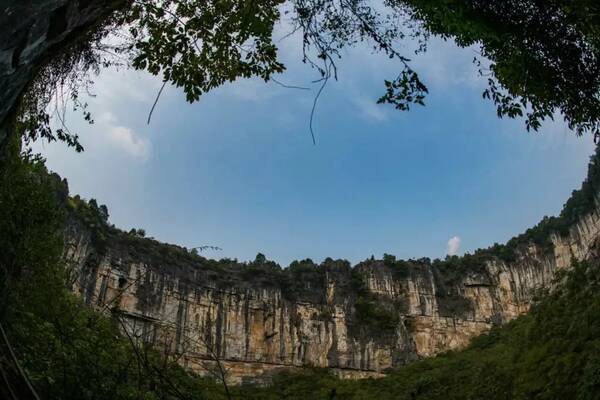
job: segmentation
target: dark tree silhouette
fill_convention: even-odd
[[[79,101],[79,93],[90,85],[90,76],[109,65],[124,65],[159,75],[165,83],[182,88],[189,102],[197,101],[201,95],[227,82],[254,76],[269,81],[286,68],[278,59],[276,41],[273,36],[275,24],[284,17],[290,22],[289,35],[298,32],[302,39],[302,60],[316,71],[321,85],[315,101],[329,79],[338,77],[337,66],[344,48],[362,42],[369,42],[375,51],[385,54],[398,62],[398,74],[385,81],[384,92],[378,103],[390,103],[400,110],[409,110],[413,104],[423,105],[428,89],[410,63],[412,55],[398,51],[403,40],[416,38],[420,51],[425,51],[427,38],[431,34],[454,40],[460,46],[479,46],[482,52],[474,61],[489,60],[489,67],[480,71],[490,84],[483,95],[496,105],[498,116],[517,117],[526,116],[526,128],[537,130],[543,120],[560,114],[579,135],[588,132],[597,134],[600,123],[599,3],[591,0],[509,0],[492,2],[472,0],[392,0],[379,7],[366,0],[274,0],[255,2],[240,0],[125,0],[104,3],[100,21],[67,40],[48,57],[31,62],[39,64],[37,76],[28,86],[17,108],[16,130],[27,140],[41,138],[63,141],[81,151],[77,136],[69,131],[64,120],[64,104],[69,103],[82,112],[86,121],[94,122],[85,104]],[[60,127],[54,130],[49,127],[53,116]],[[15,72],[21,61],[17,56]]]

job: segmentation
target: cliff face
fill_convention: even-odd
[[[387,369],[444,351],[464,347],[475,336],[528,311],[538,288],[549,288],[557,271],[569,266],[572,258],[585,259],[594,251],[600,234],[600,217],[596,196],[592,195],[592,206],[560,233],[550,230],[543,241],[521,240],[511,249],[510,257],[496,255],[493,248],[472,256],[432,262],[428,260],[397,261],[389,256],[382,261],[368,260],[351,268],[347,262],[328,259],[319,266],[307,261],[293,264],[285,269],[263,259],[243,264],[229,260],[213,261],[194,255],[181,248],[128,234],[111,228],[101,235],[76,216],[71,217],[67,237],[66,257],[73,270],[73,289],[91,305],[113,313],[131,337],[143,340],[176,357],[188,368],[203,374],[215,372],[217,358],[227,371],[227,377],[233,383],[259,379],[277,370],[306,366],[327,367],[345,377],[378,376]]]
[[[572,258],[583,259],[595,250],[600,228],[599,204],[594,199],[594,206],[581,215],[562,233],[548,233],[547,243],[525,242],[516,247],[509,259],[487,254],[457,268],[452,264],[415,260],[406,262],[370,260],[351,268],[346,262],[329,260],[319,265],[302,263],[283,270],[267,262],[244,264],[228,261],[215,262],[191,255],[182,249],[112,230],[104,238],[98,239],[97,227],[91,227],[75,214],[71,216],[66,236],[66,258],[72,267],[73,287],[90,305],[115,313],[127,333],[151,343],[180,358],[181,363],[201,373],[210,373],[218,360],[223,363],[232,382],[240,382],[246,377],[252,379],[279,369],[307,366],[328,367],[345,377],[377,376],[386,369],[447,350],[465,346],[472,337],[528,311],[536,290],[549,287],[557,270],[568,267]],[[10,133],[5,122],[17,99],[47,56],[96,22],[120,1],[58,0],[12,1],[0,7],[0,88],[0,151]]]

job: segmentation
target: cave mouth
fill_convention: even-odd
[[[99,112],[94,134],[85,139],[90,150],[79,159],[57,147],[42,149],[51,168],[69,179],[78,196],[68,197],[66,181],[40,171],[41,180],[50,180],[67,215],[63,249],[56,241],[56,271],[47,263],[22,263],[31,270],[21,292],[36,313],[22,312],[22,298],[12,303],[25,324],[2,324],[1,353],[8,349],[7,366],[28,399],[39,386],[59,396],[60,390],[76,399],[83,392],[105,399],[116,395],[158,398],[180,390],[169,381],[172,375],[191,396],[201,395],[212,383],[184,373],[201,369],[220,380],[229,399],[228,383],[257,383],[256,378],[282,371],[321,367],[344,378],[380,378],[394,367],[468,346],[471,339],[525,314],[536,301],[537,290],[550,287],[557,271],[598,255],[600,167],[596,150],[580,189],[573,192],[559,213],[559,204],[586,172],[582,162],[594,147],[571,140],[572,135],[561,123],[544,128],[566,140],[559,145],[546,137],[522,136],[522,127],[495,118],[480,103],[481,88],[452,63],[473,54],[442,47],[426,65],[436,93],[426,114],[394,115],[373,106],[377,95],[369,89],[390,67],[383,62],[372,62],[359,52],[348,56],[356,78],[325,93],[314,125],[291,111],[313,108],[324,86],[315,85],[316,97],[291,96],[284,86],[257,90],[256,81],[244,81],[203,98],[202,108],[188,108],[174,92],[165,94],[151,127],[146,127],[147,99],[163,89],[159,82],[122,78],[97,86],[109,95],[93,104]],[[4,165],[5,117],[42,58],[98,21],[104,4],[129,4],[123,1],[37,0],[48,7],[38,8],[16,2],[18,32],[0,54],[0,151],[0,168]],[[590,309],[573,307],[598,282],[570,286],[584,295],[553,304],[582,319],[552,313],[546,325],[533,331],[543,338],[565,325],[562,348],[554,340],[522,342],[522,357],[537,362],[547,349],[570,352],[573,348],[572,327],[586,321]],[[471,371],[461,359],[445,368],[459,371],[459,380],[447,372],[434,379],[419,371],[404,391],[393,380],[392,391],[414,397],[437,387],[436,380],[459,382],[466,376],[489,379],[497,371],[503,384],[524,381],[515,371],[540,374],[538,368],[515,368],[514,357],[495,370],[486,358]],[[586,377],[598,358],[561,358],[544,364],[559,372],[570,359]],[[315,375],[291,377],[333,399],[349,388],[321,386]],[[13,329],[15,347],[26,357],[22,369],[3,328]],[[511,356],[493,334],[478,347],[500,344],[500,359]],[[384,384],[364,381],[359,390],[385,392]],[[10,385],[0,385],[0,392],[16,397]],[[589,348],[581,337],[576,337],[576,350]],[[578,385],[593,393],[598,381]],[[529,393],[538,393],[544,382],[538,379]],[[203,257],[209,251],[226,255],[221,259]],[[41,244],[57,231],[35,237]],[[587,279],[584,269],[575,276],[580,283]],[[31,18],[43,21],[37,27],[26,23]],[[288,263],[299,254],[313,257]],[[248,385],[240,390],[264,390]],[[528,330],[519,328],[511,339]],[[508,239],[512,231],[524,233]],[[436,254],[434,260],[419,255]]]

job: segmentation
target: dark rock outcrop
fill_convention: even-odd
[[[100,22],[125,2],[120,0],[1,0],[0,6],[0,158],[12,132],[8,117],[15,111],[17,101],[48,57],[61,50],[71,42],[80,38],[84,32]]]

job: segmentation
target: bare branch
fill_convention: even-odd
[[[153,113],[159,99],[167,83],[167,81],[164,81],[159,91],[158,92],[151,109],[148,116],[147,123],[148,124],[149,124]]]

